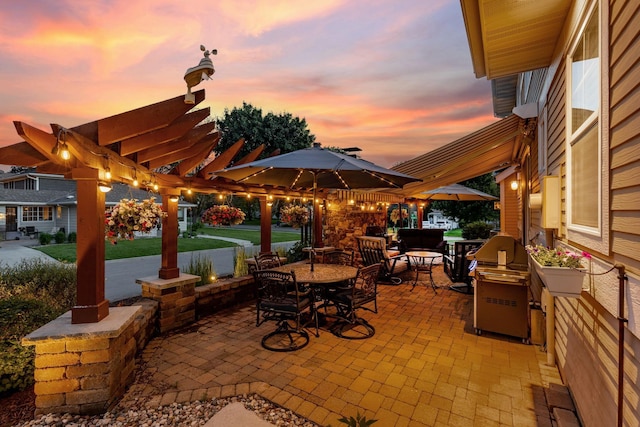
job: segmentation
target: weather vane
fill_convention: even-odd
[[[200,45],[200,49],[203,53],[204,57],[200,61],[198,65],[190,68],[185,72],[184,79],[187,85],[188,90],[184,100],[185,104],[195,104],[195,97],[191,92],[191,88],[198,85],[202,80],[209,80],[215,71],[211,59],[209,58],[210,54],[216,55],[218,50],[214,49],[210,51],[206,49],[204,45]]]

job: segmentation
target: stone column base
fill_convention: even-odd
[[[142,296],[159,302],[158,315],[158,329],[161,334],[169,331],[194,322],[196,317],[195,314],[195,283],[200,280],[199,276],[181,273],[178,278],[170,279],[163,279],[153,276],[137,279],[136,283],[140,284],[142,288]]]
[[[139,306],[111,308],[108,316],[98,323],[72,324],[71,310],[23,338],[22,344],[26,346],[35,345],[35,373],[36,415],[50,413],[65,413],[94,415],[105,412],[123,395],[126,387],[133,379],[137,346],[135,336],[135,318],[143,309]]]

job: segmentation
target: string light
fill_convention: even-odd
[[[107,166],[105,169],[105,179],[110,181],[112,179],[112,175],[109,167]]]

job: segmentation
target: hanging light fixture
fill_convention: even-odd
[[[106,193],[111,191],[112,190],[112,186],[110,182],[103,181],[99,181],[98,186],[99,190],[103,193]]]
[[[177,195],[170,195],[169,198],[170,201],[175,203],[179,201],[179,196]]]
[[[71,156],[66,143],[66,131],[64,128],[60,128],[57,135],[56,142],[51,152],[54,155],[58,155],[64,160],[69,160]]]
[[[110,181],[112,177],[112,175],[109,167],[107,166],[105,169],[105,179]]]

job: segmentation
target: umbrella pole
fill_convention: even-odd
[[[322,240],[322,222],[320,205],[316,203],[317,191],[317,173],[313,171],[313,176],[314,180],[313,185],[313,198],[312,202],[313,210],[313,218],[312,241],[312,248],[319,248],[324,246]]]

